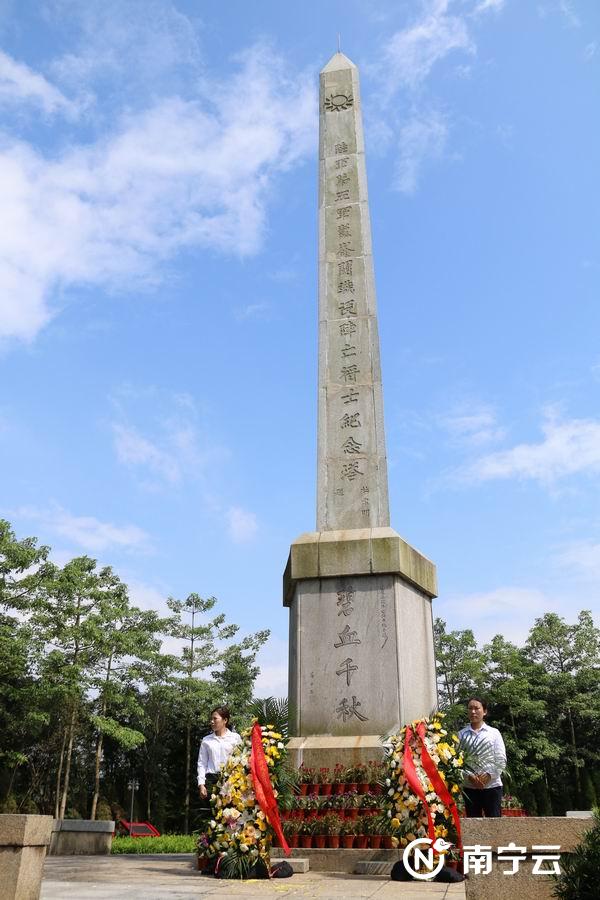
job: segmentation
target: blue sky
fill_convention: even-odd
[[[600,612],[600,166],[600,5],[594,0],[424,0],[420,2],[245,2],[0,0],[0,445],[3,461],[0,509],[21,535],[37,534],[60,562],[85,552],[115,567],[141,605],[163,608],[165,596],[212,595],[244,631],[270,626],[274,635],[262,654],[261,693],[284,693],[287,667],[287,611],[281,606],[281,575],[292,539],[315,527],[317,74],[338,46],[360,66],[381,340],[392,525],[438,565],[440,596],[433,609],[453,628],[472,627],[481,642],[498,632],[520,642],[537,616],[553,609],[571,620],[581,607]]]

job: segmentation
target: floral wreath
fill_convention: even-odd
[[[460,822],[456,802],[464,777],[464,756],[456,733],[449,736],[443,725],[443,713],[437,713],[430,717],[417,720],[406,726],[397,734],[387,738],[385,742],[387,770],[385,799],[384,804],[390,827],[397,846],[403,847],[417,838],[428,837],[433,841],[444,837],[461,848]]]
[[[199,856],[214,860],[217,870],[227,877],[246,878],[255,865],[262,875],[270,872],[270,851],[273,833],[278,835],[284,849],[288,849],[282,833],[277,806],[277,788],[286,754],[286,738],[271,725],[261,726],[256,720],[252,727],[241,732],[242,742],[236,746],[223,767],[211,796],[212,816],[205,833],[200,835],[198,842]]]

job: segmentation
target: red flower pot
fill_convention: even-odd
[[[361,794],[365,794],[369,792],[369,783],[359,783],[357,787],[358,793]]]
[[[377,783],[373,783],[370,787],[371,793],[378,796],[383,794],[383,788],[381,784]]]
[[[327,837],[326,835],[317,834],[313,836],[313,846],[318,849],[324,849]]]
[[[340,835],[328,835],[326,843],[327,847],[333,849],[338,849],[340,844]]]
[[[320,795],[323,796],[330,796],[332,792],[332,784],[330,783],[324,783],[320,785]]]
[[[313,837],[312,835],[299,835],[299,844],[301,848],[307,849],[312,847],[312,843]]]
[[[369,841],[369,845],[371,849],[380,849],[382,841],[382,835],[378,835],[372,834],[374,835],[370,835]]]
[[[346,783],[345,788],[346,788],[346,792],[357,791],[358,789],[358,784],[356,783]]]
[[[385,849],[393,849],[392,837],[389,835],[383,835],[382,842],[382,847]]]
[[[359,811],[358,808],[348,808],[344,810],[345,816],[345,818],[352,819],[357,819],[359,815]]]
[[[301,783],[299,786],[299,795],[302,796],[306,796],[309,787],[308,783]]]
[[[355,835],[355,842],[354,846],[358,849],[366,849],[369,837],[368,835]]]
[[[292,848],[296,848],[298,847],[299,839],[299,835],[296,833],[286,838],[289,847]]]
[[[333,785],[333,792],[338,795],[343,794],[345,791],[345,785],[342,781]]]
[[[343,849],[350,849],[353,847],[355,839],[355,835],[343,835],[341,838],[342,844]]]

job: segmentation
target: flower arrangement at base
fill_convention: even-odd
[[[465,759],[456,734],[449,735],[443,726],[443,713],[437,713],[430,717],[417,720],[406,726],[397,734],[387,738],[385,743],[387,755],[386,762],[385,794],[383,803],[395,846],[402,848],[417,838],[430,837],[432,841],[440,837],[460,846],[460,825],[456,803],[464,776]]]
[[[270,867],[270,851],[274,830],[286,850],[287,844],[281,829],[276,800],[281,789],[291,792],[290,774],[285,768],[287,736],[285,727],[286,715],[283,723],[260,726],[256,717],[252,728],[241,732],[242,741],[234,750],[222,769],[211,797],[212,815],[207,831],[199,836],[198,851],[200,856],[213,860],[222,876],[230,878],[246,878],[250,874],[262,876],[268,874]],[[262,702],[269,712],[269,704],[277,704],[271,698]]]

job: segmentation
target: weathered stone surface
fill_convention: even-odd
[[[292,545],[284,576],[284,604],[290,607],[290,644],[289,697],[295,713],[291,751],[296,764],[325,765],[363,761],[381,753],[379,736],[429,712],[437,705],[431,600],[437,594],[436,567],[389,527],[388,483],[376,300],[358,70],[348,58],[337,52],[321,72],[319,148],[319,370],[317,531],[301,535]]]
[[[335,578],[302,580],[297,583],[290,609],[290,633],[292,637],[289,679],[289,697],[296,716],[292,731],[293,735],[374,736],[395,729],[428,711],[436,704],[436,694],[431,603],[428,597],[395,575],[360,575]]]
[[[364,145],[357,69],[347,57],[338,52],[321,72],[320,112],[319,245],[319,354],[318,527],[320,531],[389,525],[389,511],[382,392]]]
[[[27,815],[0,815],[0,875],[1,895],[4,900],[39,900],[43,865],[50,838],[53,819],[49,816]]]
[[[418,551],[413,548],[390,527],[353,529],[343,531],[311,532],[301,535],[292,545],[284,576],[284,605],[289,605],[293,596],[295,582],[306,579],[366,574],[397,574],[431,598],[437,596],[437,579],[435,565]]]
[[[497,819],[474,818],[464,820],[462,826],[464,846],[479,845],[492,848],[493,854],[492,871],[488,874],[476,874],[470,870],[466,886],[467,900],[512,900],[516,897],[522,897],[528,900],[551,900],[553,881],[549,875],[533,874],[532,848],[558,844],[561,853],[572,851],[581,840],[585,831],[589,829],[590,823],[580,819],[561,817],[531,817],[515,818],[506,817]],[[499,861],[497,857],[498,848],[508,846],[512,841],[518,847],[526,847],[526,859],[521,862],[516,875],[505,875],[504,870],[512,868],[510,863]],[[551,869],[551,862],[542,863],[542,868]]]
[[[476,844],[489,845],[495,850],[500,846],[505,846],[512,840],[518,845],[528,846],[559,843],[563,852],[571,852],[581,840],[584,833],[590,829],[590,823],[584,820],[562,817],[533,817],[508,817],[494,818],[470,818],[462,821],[463,843],[470,845]]]
[[[82,855],[105,855],[110,854],[115,825],[114,821],[67,819],[61,820],[54,820],[49,854],[53,856]]]
[[[285,858],[295,874],[302,874],[307,873],[310,869],[310,860],[306,857],[292,857],[294,856],[285,857],[282,850],[282,856],[276,856],[273,852],[271,859],[271,865],[281,862],[282,858]]]
[[[291,857],[287,857],[288,861],[297,857],[305,857],[309,862],[311,872],[336,872],[355,873],[357,865],[361,862],[370,862],[389,866],[388,872],[395,861],[399,858],[398,850],[348,849],[336,849],[294,848],[291,852]],[[283,849],[273,849],[272,858],[283,858]]]
[[[0,846],[48,846],[53,821],[52,817],[39,815],[1,814],[0,819]]]

